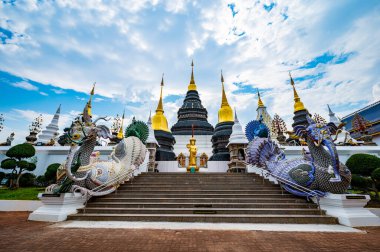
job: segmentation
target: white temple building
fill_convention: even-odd
[[[336,117],[334,112],[333,112],[328,104],[327,105],[329,113],[329,122],[331,122],[335,124],[337,126],[342,122]]]
[[[51,141],[52,139],[54,140],[58,135],[59,128],[58,123],[60,114],[60,110],[61,106],[60,104],[52,120],[45,130],[42,131],[38,138],[36,145],[45,145]]]

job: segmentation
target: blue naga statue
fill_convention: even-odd
[[[308,126],[299,125],[294,127],[295,134],[305,140],[308,146],[310,154],[304,154],[302,158],[287,160],[283,151],[276,143],[269,138],[263,138],[257,137],[250,142],[247,148],[247,163],[269,170],[272,174],[314,191],[321,195],[325,195],[326,192],[341,194],[346,192],[350,184],[351,178],[351,174],[347,167],[339,161],[338,153],[331,136],[337,129],[333,123],[324,124],[316,122],[307,116]],[[298,190],[286,185],[282,186],[290,193],[300,196],[308,196],[307,193]]]

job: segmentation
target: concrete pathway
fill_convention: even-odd
[[[261,224],[231,223],[197,223],[175,222],[134,222],[112,221],[69,221],[60,223],[54,225],[54,227],[63,228],[101,228],[124,229],[157,229],[180,230],[215,230],[248,231],[267,231],[290,232],[327,232],[360,233],[366,232],[365,231],[341,225],[293,224]]]
[[[304,251],[311,252],[316,251],[342,251],[346,252],[353,251],[369,251],[373,252],[380,251],[380,227],[360,229],[366,232],[342,232],[331,233],[327,232],[286,232],[221,230],[177,229],[148,229],[143,227],[119,228],[71,228],[67,225],[74,225],[74,222],[67,222],[66,228],[62,228],[57,224],[27,221],[28,212],[0,212],[0,251],[15,251],[19,252],[30,251],[81,251],[101,252],[136,251],[141,252],[150,251],[188,252],[207,251],[215,252],[228,251],[248,252],[257,251],[289,251],[293,252]]]

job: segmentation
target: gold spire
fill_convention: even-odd
[[[162,95],[164,83],[164,78],[163,80],[164,75],[162,75],[161,88],[160,97],[158,105],[156,110],[156,114],[152,117],[152,128],[155,130],[161,130],[169,132],[167,120],[164,114],[163,103]]]
[[[192,66],[191,78],[190,82],[188,86],[188,91],[195,90],[197,90],[197,87],[195,83],[193,70],[194,66],[193,61],[192,59],[191,68]]]
[[[125,108],[123,112],[121,126],[117,135],[118,140],[119,139],[123,139],[124,137],[123,130],[123,126],[125,114]]]
[[[259,89],[257,89],[258,97],[258,107],[260,108],[265,107],[263,101],[262,103],[261,97],[259,91]]]
[[[225,93],[224,86],[224,78],[222,72],[221,73],[222,92],[222,100],[221,107],[218,112],[218,121],[219,123],[224,122],[233,122],[233,111],[229,104]]]
[[[91,118],[92,116],[92,96],[94,95],[94,91],[96,83],[97,82],[94,82],[93,87],[90,93],[90,97],[88,102],[87,105],[87,113]]]
[[[301,101],[295,88],[295,84],[293,79],[292,78],[290,71],[289,73],[290,79],[292,87],[293,87],[294,97],[294,112],[300,111],[301,110],[305,110],[304,104]]]

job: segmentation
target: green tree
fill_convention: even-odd
[[[356,174],[364,176],[371,176],[371,174],[375,169],[380,167],[380,158],[376,156],[368,154],[363,154],[359,153],[361,154],[355,154],[351,156],[350,157],[346,162],[346,165],[353,174]]]
[[[61,164],[57,163],[53,163],[48,166],[46,171],[44,175],[46,181],[54,183],[56,182],[57,171]]]
[[[35,152],[35,148],[31,145],[27,143],[23,143],[25,144],[21,144],[11,147],[6,153],[7,159],[4,159],[1,163],[1,168],[11,170],[10,183],[10,188],[19,188],[20,184],[20,180],[23,174],[28,171],[34,171],[36,168],[36,164],[37,160],[35,156],[34,158]]]

